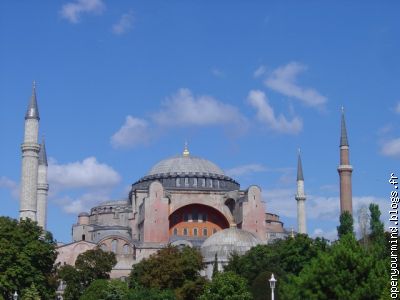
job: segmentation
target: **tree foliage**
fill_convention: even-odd
[[[199,298],[199,300],[251,300],[252,297],[247,287],[246,280],[240,276],[232,272],[225,272],[216,274],[212,281],[206,284],[203,294]]]
[[[340,224],[337,228],[339,239],[343,236],[349,234],[354,234],[353,222],[353,218],[349,211],[344,211],[340,216]]]
[[[186,247],[179,249],[173,246],[169,246],[162,249],[148,258],[143,260],[134,266],[130,276],[130,286],[132,287],[139,286],[147,288],[161,289],[169,289],[174,290],[183,286],[186,281],[195,281],[199,276],[199,271],[203,268],[202,257],[199,251],[190,247]]]
[[[94,300],[92,299],[101,300],[124,300],[128,299],[129,290],[127,283],[120,280],[115,280],[97,279],[90,284],[88,288],[84,291],[83,295],[78,299],[83,300]]]
[[[329,299],[346,299],[350,300],[355,299],[379,299],[383,288],[386,284],[388,280],[387,265],[385,260],[377,260],[375,255],[362,247],[356,240],[352,233],[348,233],[333,245],[330,251],[320,253],[316,259],[312,260],[310,264],[304,267],[298,276],[293,275],[289,277],[289,283],[281,283],[281,295],[283,299],[316,299],[320,300]]]
[[[111,271],[116,262],[115,254],[112,252],[106,252],[98,248],[89,250],[79,255],[75,263],[75,267],[68,265],[62,266],[58,271],[58,277],[65,282],[67,286],[64,292],[64,298],[68,300],[78,299],[86,288],[94,281],[97,279],[108,279]]]
[[[0,295],[6,299],[11,298],[12,294],[16,291],[21,295],[23,290],[29,289],[33,284],[41,299],[49,299],[55,296],[56,285],[54,263],[57,256],[56,249],[56,245],[50,232],[45,232],[34,222],[27,220],[18,221],[7,217],[0,217]]]
[[[269,271],[281,278],[287,274],[298,274],[311,259],[317,256],[320,251],[325,251],[329,246],[327,240],[319,238],[314,240],[305,235],[300,234],[292,238],[288,238],[284,240],[279,240],[272,244],[266,245],[259,245],[249,250],[245,255],[241,256],[235,254],[231,255],[229,263],[224,269],[226,271],[232,271],[240,275],[246,279],[250,285],[261,272]]]

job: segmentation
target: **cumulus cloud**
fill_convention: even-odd
[[[107,193],[97,192],[87,192],[82,195],[75,198],[67,196],[62,197],[55,200],[56,203],[61,206],[63,210],[67,213],[74,214],[78,214],[81,212],[88,212],[93,206],[97,205],[102,202],[108,201],[110,199]]]
[[[396,139],[389,140],[383,143],[381,149],[381,153],[386,156],[393,157],[400,157],[400,138],[394,138]]]
[[[127,32],[133,28],[134,16],[132,11],[128,12],[130,13],[123,14],[117,22],[112,27],[112,32],[117,35],[121,35]]]
[[[281,113],[279,116],[275,116],[274,110],[269,103],[267,97],[265,93],[259,90],[250,90],[249,94],[247,99],[251,106],[253,106],[257,111],[257,119],[261,122],[266,124],[269,128],[278,132],[286,133],[295,134],[301,131],[302,127],[302,121],[300,118],[296,117],[289,121]]]
[[[258,78],[265,74],[267,69],[266,68],[264,65],[262,65],[256,69],[253,74],[254,77],[257,78]]]
[[[79,23],[82,14],[102,14],[105,9],[105,4],[100,0],[78,0],[74,2],[70,2],[62,6],[61,11],[61,16],[67,20],[72,23]]]
[[[0,179],[0,188],[3,188],[9,190],[13,198],[17,199],[19,198],[20,190],[18,183],[4,176],[1,176]]]
[[[400,114],[400,101],[399,101],[396,106],[395,108],[395,112],[398,114]]]
[[[327,102],[327,98],[319,93],[318,91],[313,88],[309,88],[303,87],[297,84],[296,80],[298,75],[306,70],[307,70],[307,66],[296,62],[291,62],[284,66],[279,67],[271,72],[265,81],[265,85],[271,89],[287,96],[295,98],[299,100],[305,104],[309,106],[316,107],[320,107]]]
[[[140,145],[149,143],[151,138],[151,134],[148,122],[145,120],[128,115],[126,118],[125,122],[122,126],[111,138],[111,144],[116,148],[131,148]]]
[[[242,176],[258,172],[263,172],[267,171],[267,168],[260,164],[246,164],[248,165],[244,165],[229,169],[230,170],[226,170],[226,174],[229,176],[233,177],[238,176]]]
[[[217,68],[213,67],[215,68],[212,68],[211,73],[216,77],[223,78],[225,75],[225,73],[221,70]]]
[[[185,88],[182,88],[174,95],[166,100],[162,105],[163,109],[155,114],[153,117],[154,121],[160,125],[167,126],[179,126],[196,125],[200,126],[222,124],[242,123],[246,120],[239,112],[237,108],[231,105],[222,102],[210,96],[203,95],[199,96],[194,96],[190,90]]]
[[[99,163],[95,157],[89,157],[81,161],[79,161],[66,164],[59,164],[51,158],[48,169],[48,178],[49,184],[57,189],[86,188],[92,188],[97,187],[101,188],[114,186],[120,182],[120,175],[111,167],[103,163]]]

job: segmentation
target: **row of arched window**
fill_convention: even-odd
[[[219,188],[221,183],[223,185],[225,184],[217,180],[209,178],[190,178],[186,177],[184,178],[176,178],[176,179],[175,183],[176,187],[192,187],[215,188]]]
[[[196,228],[189,229],[191,228],[183,228],[181,231],[181,235],[178,228],[174,228],[173,231],[173,235],[176,236],[180,235],[187,236],[191,235],[194,236],[208,236],[208,228],[204,228],[200,229],[195,227]],[[213,234],[217,232],[217,229],[213,227],[212,232]]]
[[[103,243],[100,247],[103,251],[110,251],[115,253],[116,255],[117,253],[117,249],[118,241],[117,239],[113,239],[111,242],[111,249],[109,248],[107,244]],[[124,244],[122,248],[122,254],[131,254],[131,247],[128,245],[130,244]]]

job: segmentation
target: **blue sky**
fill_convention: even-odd
[[[70,230],[77,213],[105,200],[126,198],[131,184],[143,176],[159,160],[181,153],[186,140],[192,154],[212,160],[240,183],[243,189],[254,183],[262,188],[267,210],[280,215],[287,228],[296,227],[295,174],[297,149],[301,147],[307,198],[308,232],[312,234],[335,238],[339,210],[337,165],[339,160],[340,107],[345,107],[353,171],[353,205],[355,211],[372,201],[380,205],[386,223],[391,187],[387,181],[391,172],[400,173],[400,120],[400,38],[399,2],[394,1],[251,1],[143,1],[74,0],[70,1],[1,1],[0,6],[0,136],[2,143],[0,159],[0,215],[18,216],[18,188],[20,177],[24,114],[31,94],[32,81],[36,80],[40,117],[40,135],[45,135],[47,152],[50,160],[49,177],[50,185],[48,227],[59,241],[70,242]]]

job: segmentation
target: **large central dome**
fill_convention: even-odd
[[[174,173],[181,174],[197,173],[211,175],[224,175],[224,172],[220,168],[210,161],[202,158],[186,155],[188,156],[177,156],[162,160],[155,165],[150,170],[147,175],[170,174]]]
[[[139,189],[147,189],[152,182],[157,181],[161,182],[164,187],[165,188],[173,190],[205,190],[228,191],[237,190],[241,187],[235,180],[225,175],[222,169],[207,159],[191,156],[186,145],[182,155],[171,157],[163,160],[154,165],[147,174],[132,185],[132,191]]]

